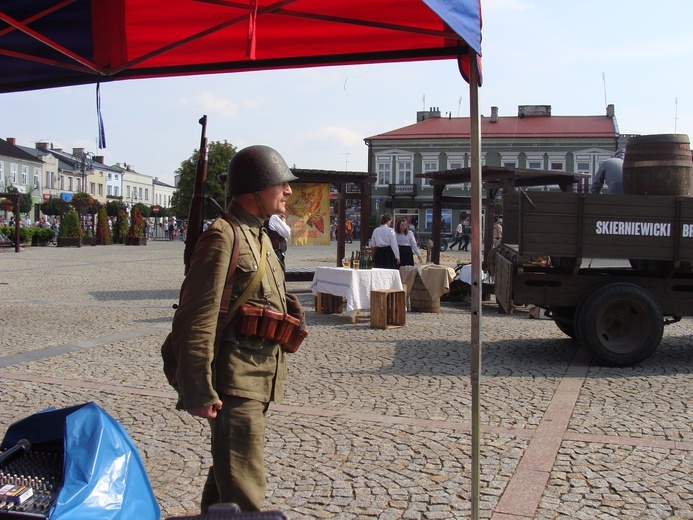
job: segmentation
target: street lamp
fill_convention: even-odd
[[[82,152],[81,157],[81,162],[82,184],[82,191],[88,194],[86,178],[87,176],[87,171],[92,169],[95,155],[91,152]]]

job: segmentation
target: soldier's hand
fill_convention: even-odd
[[[194,416],[211,419],[216,418],[218,410],[221,410],[222,406],[222,401],[217,401],[211,405],[194,408],[187,409],[188,413]]]

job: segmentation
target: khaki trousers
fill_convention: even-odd
[[[263,453],[265,438],[266,414],[269,404],[245,398],[221,395],[223,406],[216,419],[210,419],[211,435],[211,450],[213,465],[209,470],[207,480],[204,486],[200,510],[205,513],[210,505],[217,503],[236,503],[242,511],[259,511],[262,507],[265,497],[266,482]]]

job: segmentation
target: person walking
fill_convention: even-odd
[[[284,395],[284,382],[287,375],[286,354],[279,344],[254,335],[241,335],[237,320],[243,322],[246,309],[224,316],[218,328],[220,305],[226,289],[230,290],[230,306],[239,299],[249,306],[266,309],[281,317],[286,313],[305,323],[303,312],[296,298],[285,293],[285,277],[278,258],[268,252],[272,245],[262,225],[271,215],[286,212],[285,202],[292,192],[289,182],[297,180],[278,151],[266,146],[251,146],[237,152],[229,163],[225,190],[227,211],[237,227],[236,232],[225,218],[217,218],[200,237],[190,261],[189,270],[181,288],[180,303],[173,320],[172,339],[178,362],[177,377],[181,407],[194,416],[208,419],[211,430],[211,448],[212,462],[202,494],[201,509],[203,513],[214,503],[236,503],[244,512],[261,510],[265,498],[266,482],[263,458],[267,410],[271,401],[282,402]],[[239,246],[237,267],[229,280],[227,276],[235,241]],[[215,336],[219,336],[217,351],[215,351]]]
[[[420,263],[423,263],[423,258],[416,242],[415,236],[409,228],[408,221],[404,218],[400,218],[396,224],[395,229],[400,258],[400,267],[408,265],[411,266],[415,265],[414,260],[414,252],[418,258]]]
[[[462,246],[463,237],[462,239],[463,231],[463,219],[460,219],[459,223],[457,226],[454,237],[454,241],[449,246],[450,250],[453,250],[454,246],[458,244],[458,251]]]
[[[468,249],[471,239],[471,227],[469,218],[468,217],[463,220],[462,236],[463,242],[459,250],[465,251],[469,251]]]
[[[346,218],[345,229],[345,242],[346,242],[350,244],[353,242],[353,236],[354,226],[352,221],[350,218]]]
[[[373,231],[370,243],[371,247],[376,247],[373,262],[373,267],[378,268],[396,269],[400,264],[400,254],[394,230],[390,226],[392,223],[392,216],[386,212],[380,219],[380,226]]]

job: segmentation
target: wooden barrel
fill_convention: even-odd
[[[438,313],[440,310],[440,298],[433,299],[423,283],[419,275],[417,274],[410,293],[410,308],[412,312]]]
[[[629,139],[626,150],[623,167],[623,194],[686,196],[692,195],[693,181],[693,162],[691,158],[691,154],[689,137],[684,134],[659,134],[637,136]]]

